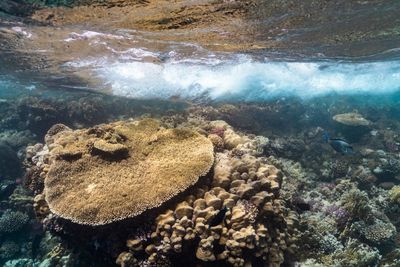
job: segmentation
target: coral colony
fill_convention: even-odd
[[[329,267],[400,267],[400,29],[399,24],[400,2],[383,0],[339,1],[248,0],[244,1],[179,0],[0,0],[0,266],[11,267]]]

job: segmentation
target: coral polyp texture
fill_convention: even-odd
[[[287,207],[286,203],[280,196],[280,189],[285,175],[261,154],[268,140],[257,136],[249,136],[236,131],[224,121],[209,121],[195,117],[183,121],[173,117],[165,117],[159,121],[149,119],[122,121],[75,131],[57,124],[47,132],[45,145],[36,145],[28,148],[27,159],[39,171],[32,172],[32,186],[44,179],[44,191],[36,194],[34,206],[37,218],[47,225],[51,224],[57,232],[63,231],[54,214],[79,224],[99,225],[116,221],[126,218],[130,219],[120,223],[111,224],[107,226],[122,244],[126,243],[125,252],[122,246],[111,257],[116,257],[116,263],[122,266],[188,266],[195,263],[199,264],[240,266],[257,265],[279,266],[296,251],[298,214]],[[134,217],[147,210],[146,216]],[[158,209],[149,210],[162,204]],[[181,121],[175,124],[174,119]],[[198,182],[200,176],[205,176]],[[125,225],[122,231],[121,224]]]
[[[257,156],[259,150],[257,138],[252,139],[235,133],[232,128],[225,123],[220,121],[210,123],[207,127],[211,136],[216,125],[224,127],[223,140],[225,144],[225,151],[217,153],[214,168],[212,181],[207,185],[197,188],[183,200],[161,214],[154,221],[154,226],[149,238],[133,237],[127,240],[128,251],[122,252],[116,262],[122,266],[160,266],[159,263],[177,255],[187,256],[186,263],[179,264],[190,264],[197,261],[204,262],[212,262],[219,265],[226,263],[232,266],[253,266],[259,264],[271,266],[280,266],[284,261],[286,255],[295,250],[295,238],[297,219],[297,214],[285,208],[285,204],[279,195],[283,174],[280,170],[268,163],[266,158]],[[235,142],[231,142],[234,135]]]
[[[89,129],[77,130],[73,131],[65,127],[58,131],[50,131],[46,138],[46,143],[49,149],[49,164],[42,169],[46,172],[44,183],[44,191],[46,200],[52,213],[79,224],[94,225],[102,225],[127,218],[135,217],[145,211],[159,206],[197,182],[200,177],[208,173],[214,161],[213,146],[209,140],[195,131],[188,129],[163,129],[156,120],[145,119],[138,121],[124,121],[101,125]]]

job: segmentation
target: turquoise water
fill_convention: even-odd
[[[203,96],[216,101],[228,100],[233,101],[253,101],[260,102],[281,97],[298,97],[302,99],[307,99],[331,94],[346,95],[368,94],[375,95],[395,93],[399,90],[400,72],[400,63],[396,61],[390,61],[355,63],[331,60],[315,62],[287,62],[267,60],[260,62],[248,59],[244,56],[238,56],[239,60],[225,61],[215,59],[208,63],[191,63],[195,59],[186,59],[171,63],[157,64],[137,62],[131,63],[117,63],[98,70],[99,74],[111,87],[112,92],[117,95],[140,98],[149,98],[179,96],[185,99],[196,99]]]
[[[213,51],[195,43],[159,40],[157,34],[119,29],[112,33],[77,27],[53,27],[13,21],[1,24],[1,32],[15,36],[1,41],[0,58],[0,266],[114,266],[120,252],[128,251],[139,260],[126,266],[231,266],[222,259],[205,263],[195,253],[201,237],[197,236],[195,241],[184,243],[184,250],[162,254],[161,243],[158,251],[166,262],[149,265],[147,252],[126,247],[126,240],[135,237],[149,245],[155,214],[99,227],[84,226],[70,222],[49,212],[42,217],[36,208],[40,201],[34,197],[43,191],[43,181],[36,184],[31,181],[37,163],[30,153],[33,145],[45,142],[45,135],[53,125],[61,123],[73,129],[83,129],[115,121],[150,117],[160,119],[165,127],[196,126],[203,135],[220,134],[220,128],[208,129],[210,121],[223,120],[242,136],[259,141],[256,155],[262,162],[277,166],[285,176],[278,195],[286,210],[296,213],[296,230],[292,235],[298,238],[294,252],[285,251],[280,266],[400,266],[400,242],[398,213],[400,209],[400,69],[398,33],[396,29],[375,40],[373,52],[368,53],[372,42],[360,42],[351,48],[361,53],[350,56],[340,46],[327,49],[326,45],[317,41],[321,31],[319,27],[287,32],[287,40],[306,38],[315,30],[314,42],[305,42],[300,50],[295,44],[293,49],[229,52]],[[237,257],[251,258],[247,266],[268,266],[268,260],[258,258],[250,248]],[[217,151],[239,159],[248,152],[241,146]],[[357,114],[364,124],[338,122],[336,115]],[[337,138],[352,147],[352,154],[338,150],[332,144]],[[37,41],[44,33],[54,33],[51,47]],[[62,48],[80,44],[73,52],[63,54]],[[213,245],[218,254],[226,248],[216,241]],[[259,222],[269,224],[267,217],[261,217]],[[325,144],[323,136],[327,134],[332,138]],[[288,221],[275,223],[285,228]],[[370,14],[369,8],[362,17]],[[266,38],[260,33],[256,38]],[[282,248],[287,245],[273,244]]]

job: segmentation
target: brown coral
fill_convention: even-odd
[[[334,116],[333,115],[333,120],[339,123],[350,126],[368,126],[372,123],[366,119],[360,114],[356,112],[352,112],[350,113],[338,114]]]
[[[190,249],[198,261],[226,263],[235,266],[249,266],[255,262],[263,262],[267,266],[280,266],[283,262],[285,252],[290,250],[293,245],[292,237],[296,222],[296,215],[285,209],[284,204],[279,197],[279,191],[283,177],[282,172],[272,165],[267,164],[265,159],[252,156],[248,148],[253,148],[252,144],[244,144],[242,157],[232,153],[233,149],[242,149],[227,145],[223,153],[217,153],[213,179],[210,185],[199,188],[172,209],[166,211],[158,216],[155,221],[155,229],[151,235],[151,239],[145,241],[147,245],[143,253],[129,247],[129,252],[139,259],[145,254],[148,262],[154,264],[161,257],[166,257],[174,253],[183,253]],[[209,225],[224,207],[227,210],[223,219],[216,225]],[[235,133],[242,140],[249,141],[246,136],[242,137]]]
[[[150,226],[146,231],[146,235],[131,234],[126,242],[127,252],[122,252],[116,261],[120,266],[165,266],[169,264],[180,266],[184,264],[181,260],[200,263],[205,261],[217,264],[229,264],[235,266],[248,266],[261,263],[266,266],[280,266],[284,260],[284,255],[292,253],[297,248],[294,244],[296,236],[297,214],[286,208],[279,191],[284,178],[282,172],[271,164],[271,160],[259,155],[259,138],[237,132],[223,121],[208,122],[200,119],[195,119],[178,123],[181,127],[196,128],[206,136],[210,129],[221,127],[232,130],[230,135],[242,141],[235,145],[229,142],[222,142],[213,167],[212,176],[183,195],[146,219]],[[158,194],[163,194],[172,187],[176,188],[182,180],[195,182],[200,172],[208,172],[213,158],[213,146],[210,140],[190,130],[162,129],[155,120],[144,120],[137,122],[119,122],[78,131],[67,130],[50,135],[52,142],[43,147],[43,152],[32,153],[32,161],[46,176],[46,201],[57,205],[59,199],[73,207],[65,210],[65,212],[75,211],[76,206],[83,210],[76,213],[80,222],[93,224],[95,218],[99,224],[99,215],[111,218],[121,217],[120,208],[132,215],[134,211],[139,213],[144,209],[138,209],[138,201],[142,201],[145,208],[150,208],[149,204],[151,200],[159,201]],[[99,203],[112,195],[114,199],[109,203],[97,208],[96,213],[92,214],[93,203]],[[54,187],[68,184],[69,188],[57,188],[68,197],[61,198]],[[139,192],[141,186],[148,191]],[[39,210],[39,215],[47,213]],[[133,184],[132,179],[140,184]],[[127,196],[127,190],[132,193]],[[177,161],[181,170],[176,166]],[[114,180],[106,179],[111,176]],[[175,155],[173,160],[169,157]]]
[[[199,177],[205,175],[213,164],[213,147],[211,142],[205,137],[189,129],[166,129],[160,128],[159,123],[154,120],[148,119],[139,121],[121,122],[100,126],[86,130],[68,131],[63,131],[56,134],[50,148],[51,160],[50,167],[45,180],[45,195],[51,211],[59,216],[80,224],[97,225],[105,224],[140,214],[146,210],[159,206],[198,181]],[[185,210],[177,213],[184,214],[191,211]]]

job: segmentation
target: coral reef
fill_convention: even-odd
[[[28,223],[29,217],[27,214],[17,211],[7,210],[5,211],[4,211],[0,218],[0,234],[4,234],[16,232],[20,230]]]
[[[207,174],[203,181],[152,213],[146,213],[146,223],[151,226],[147,229],[137,227],[129,233],[130,238],[126,241],[127,251],[120,253],[115,262],[122,266],[152,265],[157,266],[176,266],[190,262],[208,262],[218,264],[226,263],[235,266],[264,263],[273,266],[279,266],[295,253],[297,213],[289,209],[280,195],[280,189],[285,175],[261,155],[268,140],[262,137],[248,136],[236,131],[224,121],[207,121],[196,117],[180,121],[178,129],[164,129],[156,120],[123,121],[75,131],[60,125],[52,127],[46,136],[46,145],[36,145],[28,148],[27,161],[32,165],[28,168],[40,168],[32,176],[44,176],[45,186],[43,193],[36,194],[33,207],[38,218],[54,233],[69,233],[66,222],[60,221],[58,225],[54,213],[70,220],[51,206],[60,202],[60,196],[66,195],[66,203],[89,217],[77,217],[71,221],[93,225],[104,223],[104,218],[91,216],[85,209],[94,205],[88,193],[95,192],[96,199],[102,199],[98,188],[106,188],[112,207],[100,202],[105,215],[121,219],[117,209],[121,208],[132,217],[138,213],[137,205],[132,208],[121,202],[116,203],[120,194],[115,190],[121,190],[133,196],[129,204],[141,201],[140,212],[152,207],[146,199],[150,196],[153,202],[158,197],[152,193],[152,189],[159,194],[173,186],[175,191],[179,184],[179,175],[191,185],[197,181],[199,176]],[[130,173],[129,179],[135,179],[135,174],[146,173],[145,179],[135,183],[135,189],[130,188],[127,180],[123,183],[112,183],[112,179],[107,179],[107,184],[89,186],[92,182],[90,172],[94,167],[96,182],[105,173],[110,176],[108,169],[122,177],[123,171]],[[85,180],[77,180],[73,199],[67,196],[72,193],[66,190],[54,195],[59,199],[52,198],[50,187],[61,183],[57,177],[61,177],[66,182],[83,176]],[[137,161],[130,161],[129,156],[145,161],[151,159],[142,167],[138,167]],[[77,193],[85,199],[85,206],[75,202]],[[163,166],[158,158],[169,164]],[[149,187],[142,191],[138,185]],[[216,153],[213,168],[209,170],[214,161],[214,149]],[[116,227],[109,224],[110,231]],[[161,120],[170,123],[170,118]],[[112,169],[115,163],[119,169]],[[170,197],[182,190],[176,190]],[[207,138],[195,132],[203,133]],[[156,171],[152,179],[152,170]],[[128,220],[134,223],[136,218]],[[126,202],[127,195],[122,198]]]
[[[297,219],[296,213],[285,208],[285,203],[279,199],[279,191],[283,177],[281,172],[274,166],[265,163],[265,158],[254,157],[250,154],[257,154],[257,150],[249,150],[248,147],[255,147],[256,139],[251,140],[236,133],[226,123],[214,121],[208,126],[211,136],[215,134],[216,125],[224,128],[223,137],[226,151],[217,153],[211,186],[205,186],[196,190],[184,200],[162,214],[155,219],[155,231],[146,239],[131,239],[126,242],[129,251],[121,253],[116,262],[122,266],[135,266],[144,261],[155,266],[159,260],[164,260],[174,254],[181,254],[193,248],[197,260],[208,262],[226,262],[234,266],[243,266],[260,261],[265,262],[272,266],[280,266],[284,261],[286,254],[295,249],[293,236]],[[215,217],[219,215],[224,207],[228,210],[222,219],[215,223]]]
[[[83,124],[72,123],[70,128],[61,124],[53,125],[44,137],[45,143],[28,147],[25,153],[27,172],[23,183],[34,195],[24,191],[18,182],[3,180],[4,191],[2,207],[19,211],[32,217],[34,212],[40,224],[30,221],[23,227],[35,229],[43,227],[45,232],[27,237],[27,241],[21,241],[22,231],[4,234],[0,250],[5,256],[0,257],[0,264],[8,266],[22,264],[82,264],[82,259],[93,260],[97,266],[111,266],[113,261],[122,266],[287,266],[396,266],[399,260],[398,245],[400,198],[397,142],[399,125],[393,122],[390,129],[372,114],[360,109],[373,122],[361,132],[350,130],[361,126],[339,125],[329,120],[330,116],[344,111],[332,105],[331,114],[325,113],[326,121],[309,121],[295,131],[286,130],[299,125],[286,125],[279,130],[268,124],[277,118],[269,117],[263,123],[263,116],[275,108],[293,119],[292,109],[272,105],[268,107],[225,105],[220,107],[191,109],[190,113],[162,117],[155,127],[159,133],[188,129],[207,144],[209,155],[214,154],[214,164],[199,181],[193,183],[157,208],[144,211],[141,215],[99,226],[84,226],[65,220],[49,208],[46,184],[55,178],[56,165],[63,162],[62,177],[68,177],[75,168],[69,168],[78,161],[99,160],[99,165],[118,165],[121,169],[133,167],[128,158],[144,151],[144,158],[153,152],[160,138],[151,138],[152,134],[144,134],[148,150],[135,148],[129,142],[129,135],[117,128],[152,120],[137,119],[105,124],[80,130],[71,130]],[[321,140],[324,130],[336,136],[358,135],[353,144],[355,154],[340,156]],[[254,128],[265,137],[242,133],[252,128],[246,121],[253,117],[260,116]],[[79,180],[84,189],[98,194],[99,186],[89,187],[91,182]],[[154,190],[163,179],[159,175],[148,184]],[[115,195],[115,184],[108,183],[100,186]],[[219,119],[226,119],[235,123],[235,128]],[[80,253],[72,252],[66,247],[79,248]],[[182,148],[173,151],[176,159]],[[98,169],[100,173],[109,174],[108,170]],[[79,165],[86,172],[90,168]],[[75,205],[73,201],[67,201],[71,206]],[[30,253],[37,255],[30,259]],[[238,128],[243,120],[243,128]],[[197,151],[197,146],[190,151]]]
[[[381,256],[378,250],[371,247],[367,245],[361,243],[354,239],[350,239],[346,244],[346,248],[338,251],[333,254],[332,257],[327,257],[325,260],[325,266],[350,266],[354,267],[359,266],[375,266],[380,262]]]
[[[333,120],[339,123],[350,126],[367,126],[371,124],[371,122],[364,118],[361,114],[354,112],[350,113],[338,114],[334,116],[333,115]]]
[[[389,198],[392,203],[396,204],[400,204],[400,186],[394,186],[389,192]]]
[[[62,131],[51,131],[47,136],[47,145],[49,149],[49,164],[43,164],[43,171],[47,173],[44,182],[44,191],[47,202],[51,211],[60,216],[81,224],[97,225],[106,224],[114,221],[136,216],[146,210],[159,206],[198,181],[199,177],[207,174],[213,163],[213,145],[208,139],[189,129],[162,129],[156,120],[145,119],[140,121],[117,122],[109,125],[102,125],[90,129],[73,131],[66,128]],[[55,136],[50,136],[51,132],[55,132]]]
[[[3,260],[7,260],[13,258],[20,250],[18,244],[12,241],[5,241],[0,247],[0,259]]]

